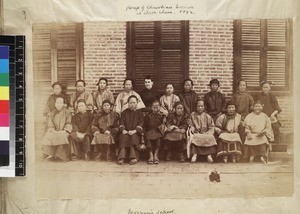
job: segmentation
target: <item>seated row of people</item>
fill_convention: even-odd
[[[222,156],[225,163],[227,163],[228,156],[232,156],[233,163],[240,158],[242,154],[242,142],[237,129],[244,124],[246,130],[245,153],[252,162],[254,156],[259,155],[264,163],[269,141],[273,141],[273,134],[270,120],[262,111],[263,107],[260,101],[256,101],[254,105],[254,111],[247,116],[242,125],[241,115],[235,112],[235,105],[231,102],[227,102],[226,112],[218,117],[215,125],[211,116],[205,112],[205,107],[203,99],[196,102],[196,110],[189,115],[185,111],[183,102],[179,101],[174,104],[174,112],[170,113],[167,117],[161,112],[161,105],[159,101],[152,101],[151,110],[145,115],[142,110],[137,108],[138,104],[138,99],[135,95],[131,95],[128,99],[128,108],[123,111],[120,115],[112,110],[113,104],[108,100],[103,101],[102,106],[102,111],[95,116],[89,111],[87,111],[88,107],[84,99],[78,100],[78,112],[71,119],[71,114],[64,106],[64,97],[57,97],[55,103],[55,110],[50,113],[48,121],[48,129],[42,141],[42,145],[43,153],[46,159],[58,158],[65,161],[81,158],[89,160],[95,151],[95,160],[99,160],[101,153],[106,155],[106,159],[110,159],[111,146],[116,145],[118,163],[122,165],[125,160],[127,150],[129,153],[129,163],[134,164],[139,160],[138,154],[143,148],[143,135],[149,154],[148,164],[159,164],[159,150],[163,142],[163,148],[166,152],[166,161],[171,160],[171,152],[179,152],[180,156],[180,162],[185,162],[187,156],[191,156],[191,162],[195,162],[198,155],[206,155],[209,163],[213,163],[213,155],[217,153],[217,157]]]

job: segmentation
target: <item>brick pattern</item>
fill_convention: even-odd
[[[217,21],[190,21],[190,54],[189,59],[190,73],[190,77],[195,83],[194,89],[201,95],[205,94],[210,90],[208,84],[211,79],[216,78],[220,81],[220,90],[227,98],[231,97],[232,93],[233,65],[233,20]]]
[[[120,92],[122,89],[122,85],[126,75],[126,22],[85,22],[84,25],[84,79],[87,83],[87,90],[93,91],[97,89],[95,85],[100,77],[104,77],[108,78],[109,84],[110,89],[114,92]]]
[[[212,78],[218,78],[220,82],[220,91],[225,94],[227,101],[232,95],[233,65],[233,20],[205,20],[200,21],[190,21],[190,38],[189,61],[190,71],[189,75],[195,84],[194,89],[202,96],[210,90],[208,84]],[[107,77],[109,81],[109,86],[116,96],[122,89],[123,81],[126,75],[126,22],[86,22],[84,25],[84,79],[87,83],[87,90],[96,90],[96,83],[99,77]],[[291,133],[293,129],[293,102],[292,97],[278,97],[279,103],[283,111],[280,115],[280,120],[282,124],[281,132],[285,133]]]

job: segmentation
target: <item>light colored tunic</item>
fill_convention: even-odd
[[[85,100],[87,107],[88,110],[92,111],[93,109],[94,103],[92,94],[88,92],[85,91],[81,93],[75,92],[76,93],[72,94],[71,99],[71,104],[70,104],[72,109],[73,109],[76,114],[77,112],[77,102],[81,99]]]
[[[253,145],[269,144],[269,140],[272,141],[274,140],[274,135],[272,129],[270,118],[264,113],[262,112],[258,114],[256,114],[253,112],[246,117],[244,122],[245,126],[245,131],[246,133],[250,133],[250,135],[252,139],[250,141],[246,136],[245,145],[246,145],[255,146]],[[262,136],[257,136],[258,132],[259,133],[263,131],[267,132],[266,133],[266,134]]]
[[[215,128],[213,120],[211,116],[204,112],[200,114],[194,111],[191,115],[192,127],[191,129],[193,132],[191,136],[191,143],[197,146],[206,147],[217,145],[217,143],[214,137],[214,132]]]
[[[180,101],[180,99],[177,95],[173,94],[169,96],[165,95],[163,95],[160,99],[161,107],[161,111],[167,116],[169,115],[167,114],[174,112],[174,108],[173,107],[176,102]],[[168,98],[171,96],[171,97],[169,100]]]
[[[137,109],[145,108],[145,106],[139,94],[132,90],[129,92],[124,91],[120,93],[117,97],[115,104],[115,112],[116,112],[120,114],[126,109],[128,108],[128,99],[131,95],[135,95],[138,99]]]
[[[94,101],[94,108],[96,108],[100,113],[102,110],[102,104],[104,100],[109,100],[113,105],[115,101],[113,94],[109,89],[106,89],[102,91],[97,90],[93,95]]]
[[[50,113],[49,117],[48,126],[47,132],[42,140],[42,145],[45,146],[55,146],[69,144],[68,138],[69,134],[72,130],[71,119],[71,115],[69,111],[65,108],[64,107],[61,111],[57,111],[56,109]]]
[[[240,142],[241,144],[241,139],[238,133],[238,126],[240,125],[241,119],[241,115],[237,113],[231,117],[224,114],[220,115],[216,121],[216,127],[219,128],[219,132],[220,132],[220,128],[223,132],[219,135],[219,139],[220,139],[225,142]]]

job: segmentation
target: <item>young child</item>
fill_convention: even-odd
[[[102,103],[102,110],[98,113],[93,122],[92,127],[92,132],[94,136],[94,138],[91,145],[95,145],[95,150],[97,154],[95,158],[96,161],[99,161],[102,154],[107,161],[111,161],[111,152],[113,149],[113,145],[115,145],[115,140],[118,132],[119,120],[119,114],[113,111],[112,112],[113,104],[108,100],[104,100]]]
[[[270,117],[272,127],[274,135],[274,143],[280,143],[280,123],[278,122],[277,115],[282,111],[280,107],[279,106],[278,101],[275,96],[271,93],[270,94],[271,87],[271,83],[269,82],[262,82],[261,87],[262,88],[262,92],[256,96],[256,100],[260,100],[263,106],[263,112],[269,117]]]
[[[175,112],[171,113],[168,115],[166,124],[167,128],[166,133],[164,138],[166,145],[165,143],[165,148],[167,152],[166,158],[166,162],[171,160],[171,152],[176,151],[180,153],[180,161],[181,163],[185,162],[186,142],[186,131],[188,127],[188,116],[184,111],[184,107],[183,102],[179,101],[174,104],[174,106]]]
[[[123,86],[124,84],[124,91],[120,93],[117,97],[115,104],[115,111],[120,114],[126,109],[128,108],[128,98],[133,95],[138,99],[137,108],[138,109],[146,108],[145,107],[145,105],[142,100],[139,94],[133,90],[134,86],[134,82],[132,79],[128,78],[127,77],[124,81]]]
[[[214,136],[215,128],[214,122],[210,115],[209,115],[205,112],[204,101],[202,100],[198,100],[196,108],[196,111],[192,113],[190,117],[191,121],[190,130],[191,132],[189,137],[188,135],[188,141],[190,141],[191,146],[191,151],[192,157],[190,162],[195,163],[197,159],[197,155],[203,155],[207,156],[207,162],[209,163],[213,163],[212,153],[214,155],[217,151],[217,143]]]
[[[76,88],[76,92],[71,96],[71,110],[73,113],[77,113],[78,111],[77,107],[78,101],[78,100],[83,99],[85,100],[87,106],[87,110],[92,112],[93,110],[94,103],[93,102],[93,98],[91,93],[85,91],[85,87],[86,85],[85,81],[81,80],[77,80],[75,84]]]
[[[159,162],[158,154],[161,143],[162,133],[164,129],[165,120],[166,120],[165,116],[160,112],[160,101],[156,100],[152,102],[151,112],[149,112],[145,115],[145,119],[144,121],[146,145],[149,151],[149,157],[148,164],[158,164]]]
[[[228,156],[232,156],[232,162],[234,163],[239,160],[242,154],[241,151],[241,140],[240,136],[238,132],[238,128],[241,122],[241,115],[237,113],[235,113],[235,106],[230,100],[227,104],[226,109],[226,113],[219,116],[216,122],[217,131],[220,135],[219,134],[218,150],[217,157],[222,156],[223,158],[224,163],[228,163]]]
[[[212,79],[210,82],[210,89],[212,90],[204,95],[204,100],[205,108],[208,114],[212,117],[214,121],[223,113],[226,111],[226,102],[225,97],[222,93],[218,92],[219,87],[220,85],[218,80],[216,79]]]
[[[174,88],[172,84],[168,83],[166,86],[166,91],[165,95],[163,95],[160,99],[161,107],[161,111],[167,116],[169,115],[167,114],[174,112],[174,108],[173,107],[176,102],[180,101],[179,97],[178,96],[174,94]]]
[[[109,90],[107,86],[108,86],[108,81],[106,78],[100,77],[97,84],[98,90],[93,94],[94,102],[94,109],[97,113],[101,112],[104,99],[105,100],[109,100],[110,102],[110,103],[114,104],[115,99],[114,98],[113,93]]]
[[[121,113],[120,124],[119,129],[121,133],[119,136],[119,140],[118,164],[122,165],[124,162],[126,154],[126,149],[129,149],[130,152],[129,157],[131,165],[137,163],[138,159],[137,155],[139,151],[139,145],[141,141],[141,136],[143,132],[143,128],[144,118],[143,113],[141,109],[137,109],[138,103],[138,99],[135,95],[131,95],[128,99],[128,108]]]
[[[70,112],[66,109],[64,101],[64,97],[58,96],[55,101],[55,108],[49,115],[48,126],[47,131],[41,142],[43,155],[44,155],[45,159],[50,160],[57,159],[57,158],[63,161],[70,161],[70,149],[69,144],[68,137],[72,130],[71,117]]]
[[[146,106],[145,111],[147,112],[151,111],[151,106],[153,102],[154,101],[159,99],[160,97],[158,91],[155,90],[153,86],[154,86],[154,82],[153,78],[149,75],[147,75],[144,80],[144,83],[145,87],[140,93],[141,98],[145,105]]]
[[[183,83],[183,92],[180,94],[179,95],[180,100],[182,101],[184,105],[184,109],[186,113],[190,115],[190,114],[196,110],[196,104],[198,100],[198,96],[196,92],[193,89],[192,91],[193,85],[194,85],[192,80],[190,79],[185,79]]]
[[[77,101],[77,105],[78,113],[77,113],[73,116],[72,121],[73,130],[69,137],[70,146],[71,150],[71,160],[84,159],[87,161],[91,160],[90,159],[91,147],[91,138],[92,140],[91,131],[91,125],[93,121],[93,115],[91,112],[87,111],[87,106],[85,102],[85,100],[81,99]]]
[[[262,102],[260,100],[256,100],[254,104],[254,111],[247,116],[244,121],[245,127],[246,136],[245,145],[245,151],[244,158],[249,158],[250,157],[249,162],[253,162],[255,156],[259,156],[262,163],[266,163],[265,157],[267,156],[269,141],[271,142],[274,141],[274,136],[272,130],[270,118],[266,114],[262,112],[263,108]]]

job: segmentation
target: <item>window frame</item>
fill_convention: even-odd
[[[293,59],[292,54],[293,48],[293,30],[292,19],[286,19],[286,29],[285,33],[286,37],[286,44],[281,50],[286,50],[285,73],[285,86],[283,87],[276,86],[276,85],[272,87],[272,92],[276,95],[288,95],[292,94],[293,90],[293,71],[292,67]],[[241,78],[242,50],[242,21],[244,21],[240,19],[238,20],[234,20],[233,25],[233,31],[234,29],[233,38],[233,76],[234,74],[233,83],[233,88],[235,92],[238,86],[236,85]],[[268,47],[267,23],[268,19],[260,19],[261,24],[260,45],[259,49],[252,49],[255,50],[259,50],[261,55],[260,60],[259,70],[260,70],[259,76],[260,82],[267,78],[267,50],[279,50],[278,47]],[[249,93],[253,94],[261,91],[259,84],[258,86],[250,89]]]

